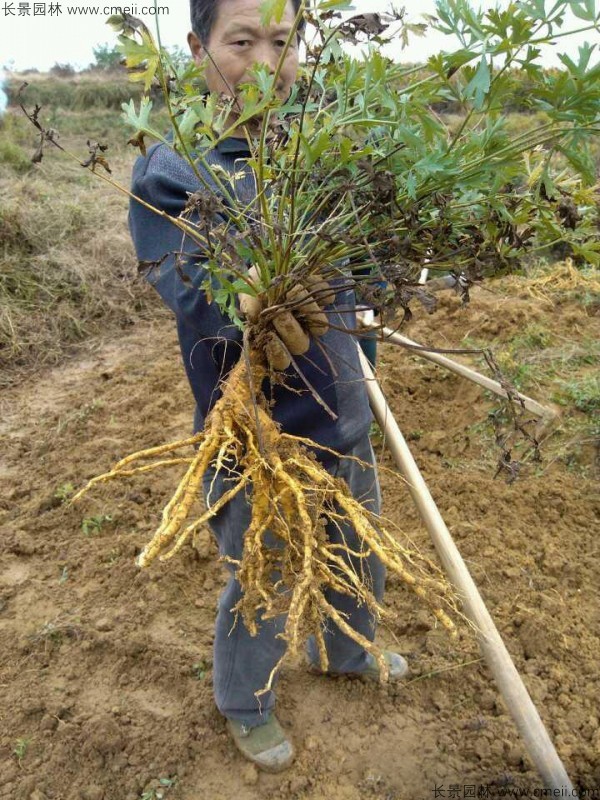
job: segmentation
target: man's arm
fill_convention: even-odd
[[[145,277],[176,316],[198,332],[199,336],[214,336],[215,331],[223,327],[225,321],[216,303],[208,303],[205,293],[200,288],[208,276],[205,264],[207,259],[205,250],[166,218],[157,214],[132,198],[129,213],[129,224],[138,259],[143,262],[157,262],[148,271]],[[135,196],[173,217],[178,217],[185,207],[189,193],[198,190],[192,171],[183,167],[170,174],[157,167],[155,161],[158,151],[156,147],[146,158],[137,160],[133,170],[132,191]],[[187,254],[178,261],[177,252]]]

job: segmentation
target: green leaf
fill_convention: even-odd
[[[309,148],[311,158],[310,163],[311,167],[323,154],[327,149],[330,143],[330,133],[326,130],[322,130]]]
[[[553,199],[557,196],[557,190],[554,182],[547,167],[543,172],[541,182],[544,187],[545,192],[547,197]]]
[[[491,82],[491,75],[486,56],[482,58],[475,74],[465,89],[465,94],[467,98],[473,97],[474,106],[476,110],[482,110],[486,98],[490,90]]]
[[[274,19],[276,23],[280,23],[283,17],[287,4],[287,0],[263,0],[260,6],[261,23],[264,27],[268,27]]]
[[[185,139],[189,139],[193,134],[199,123],[201,121],[199,116],[193,107],[189,107],[179,119],[178,122],[179,135]]]
[[[110,26],[115,32],[120,32],[123,30],[124,20],[123,16],[120,14],[110,16],[106,21],[106,24]]]
[[[251,72],[256,79],[256,83],[263,97],[271,98],[275,96],[274,85],[274,75],[270,74],[269,70],[262,65],[260,65],[255,69],[251,70]]]
[[[344,137],[340,142],[340,153],[341,163],[344,165],[348,163],[350,159],[350,155],[352,150],[352,141],[348,138]]]
[[[600,267],[600,242],[589,242],[582,245],[573,242],[572,244],[574,255],[578,256],[586,260],[590,264],[595,267]]]
[[[335,10],[339,11],[348,10],[352,8],[352,0],[322,0],[319,4],[319,11],[326,11]]]
[[[399,125],[394,137],[400,142],[403,142],[409,147],[413,148],[417,152],[422,151],[424,145],[422,134],[418,128],[411,129],[408,125]]]
[[[594,22],[596,18],[595,0],[568,0],[568,4],[573,14],[580,19],[589,22]]]
[[[442,54],[444,61],[443,69],[446,73],[446,77],[449,78],[461,68],[474,59],[478,57],[477,51],[465,49],[462,49],[450,54]]]
[[[128,104],[122,104],[123,118],[127,124],[131,125],[137,132],[142,132],[164,143],[167,141],[163,135],[151,125],[150,118],[150,114],[153,105],[151,100],[143,96],[140,102],[139,112],[135,110],[135,100],[130,100]]]
[[[534,20],[544,20],[547,18],[546,5],[546,0],[528,0],[520,4],[523,11],[527,13],[530,18]]]
[[[381,54],[375,51],[369,60],[369,64],[372,70],[372,74],[373,80],[378,81],[385,79],[387,70],[387,59],[383,58]]]
[[[116,48],[125,56],[127,69],[131,70],[144,65],[146,68],[130,73],[131,81],[144,81],[145,91],[148,92],[161,64],[160,53],[149,32],[145,29],[140,31],[141,43],[124,35],[118,37],[120,43]]]
[[[578,174],[582,176],[590,186],[596,181],[596,164],[591,154],[581,147],[581,143],[576,142],[574,146],[569,148],[565,146],[558,146],[557,150],[563,154],[574,168]]]

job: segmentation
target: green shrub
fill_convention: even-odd
[[[106,71],[119,69],[124,55],[118,50],[116,46],[109,46],[107,43],[93,48],[93,53],[95,62],[91,67],[101,70],[106,70]]]

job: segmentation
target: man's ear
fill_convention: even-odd
[[[206,52],[197,35],[193,32],[189,32],[187,37],[188,45],[192,54],[194,62],[198,66],[200,66],[205,58]]]

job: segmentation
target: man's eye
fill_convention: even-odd
[[[284,40],[276,40],[275,44],[276,44],[277,47],[281,47],[281,48],[285,47],[286,43],[286,41]]]
[[[243,47],[247,46],[251,42],[248,40],[238,40],[232,43],[236,46]]]

